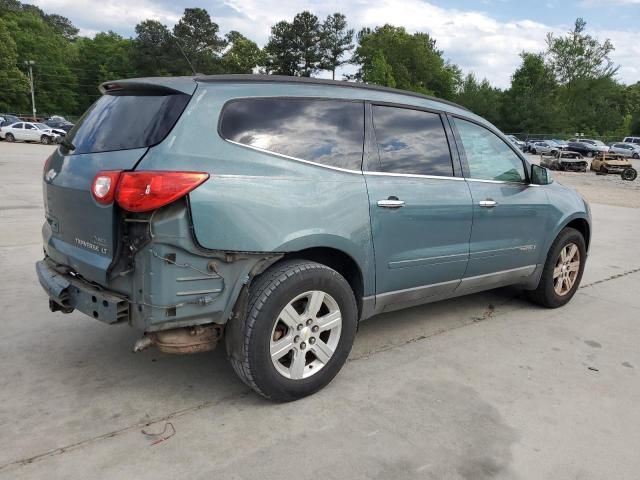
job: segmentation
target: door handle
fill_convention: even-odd
[[[405,202],[401,200],[394,196],[391,196],[387,198],[389,199],[383,200],[379,200],[377,203],[378,206],[384,208],[389,208],[396,209],[404,206]]]
[[[498,202],[495,201],[491,199],[485,199],[487,200],[483,200],[479,201],[479,205],[480,207],[489,208],[493,208],[498,205]]]

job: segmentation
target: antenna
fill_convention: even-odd
[[[194,76],[198,76],[192,64],[187,56],[184,51],[178,39],[174,34],[170,33],[171,36],[175,39],[176,43],[177,44],[182,55],[188,64]]]

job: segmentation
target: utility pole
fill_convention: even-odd
[[[35,63],[35,62],[31,60],[23,62],[27,67],[28,65],[29,71],[29,75],[31,95],[32,106],[33,122],[37,121],[36,116],[36,111],[34,91],[34,87],[32,67]]]

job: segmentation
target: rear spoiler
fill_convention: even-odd
[[[101,94],[115,94],[134,93],[152,95],[160,95],[185,94],[192,95],[197,87],[197,84],[192,77],[159,77],[155,78],[128,79],[103,82],[99,87]]]

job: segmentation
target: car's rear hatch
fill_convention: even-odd
[[[163,141],[180,117],[196,88],[196,83],[191,78],[177,78],[110,82],[102,85],[101,89],[104,94],[92,105],[67,136],[66,142],[76,148],[61,146],[47,159],[43,173],[43,191],[46,221],[43,227],[44,250],[56,262],[67,266],[82,277],[97,283],[105,284],[109,267],[118,251],[118,215],[116,205],[99,205],[91,195],[92,181],[98,172],[108,170],[133,170],[150,147]]]

